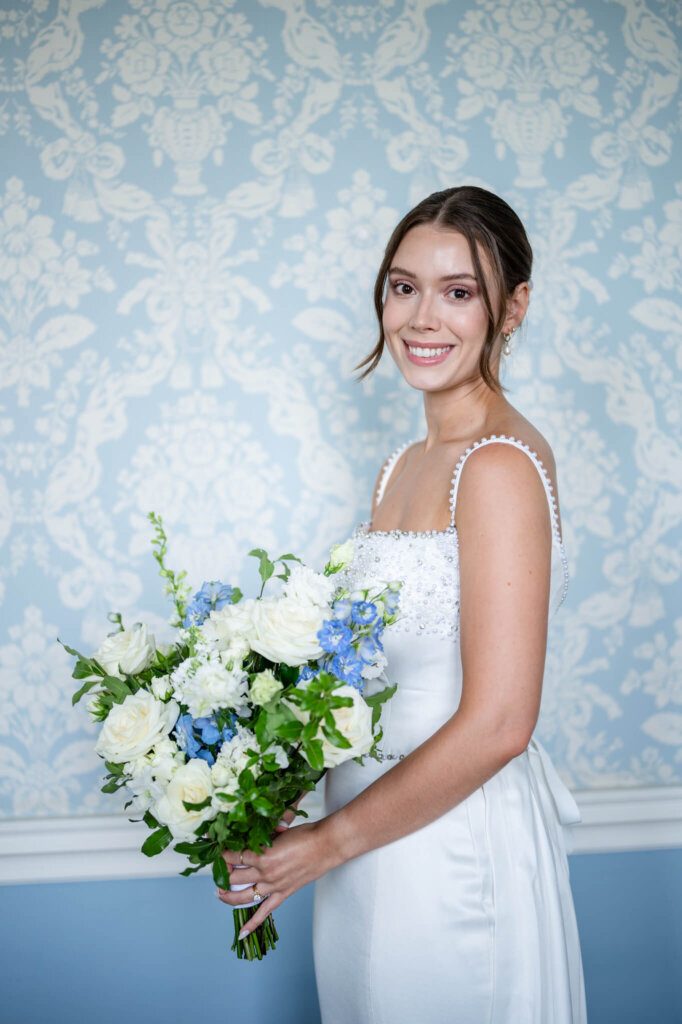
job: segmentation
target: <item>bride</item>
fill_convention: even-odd
[[[239,880],[270,894],[250,922],[251,929],[304,884],[315,881],[314,957],[323,1024],[585,1024],[586,1012],[582,960],[569,876],[570,824],[581,820],[576,803],[534,733],[540,709],[549,619],[565,597],[568,575],[559,514],[555,463],[547,440],[507,400],[499,380],[499,364],[527,311],[533,253],[521,221],[505,201],[485,189],[466,185],[433,193],[405,215],[389,239],[373,293],[380,327],[376,349],[358,365],[371,373],[386,348],[409,386],[423,391],[427,436],[400,445],[381,466],[369,519],[354,528],[354,558],[344,582],[352,590],[385,579],[402,579],[401,619],[384,634],[388,677],[399,686],[383,714],[382,761],[347,761],[325,776],[325,817],[284,829],[263,853],[225,851],[231,862],[248,864]],[[232,907],[252,900],[252,890],[219,894]]]

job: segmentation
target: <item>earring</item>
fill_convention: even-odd
[[[507,356],[511,355],[511,350],[510,341],[516,329],[515,327],[506,332],[503,333],[503,337],[505,341],[502,352]]]

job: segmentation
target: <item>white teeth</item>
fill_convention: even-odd
[[[449,350],[453,346],[448,346],[441,348],[432,348],[416,347],[407,345],[411,354],[422,357],[431,358],[440,355]]]

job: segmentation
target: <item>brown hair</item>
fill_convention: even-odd
[[[383,326],[384,290],[389,270],[398,247],[408,231],[418,224],[432,224],[438,228],[450,228],[463,234],[468,242],[476,277],[488,315],[488,328],[479,363],[480,375],[490,388],[498,393],[504,390],[491,368],[491,358],[496,340],[502,329],[506,315],[506,299],[519,283],[530,280],[533,254],[524,226],[514,210],[501,198],[488,190],[467,184],[432,193],[406,214],[390,236],[374,287],[374,303],[379,325],[379,339],[373,351],[353,368],[358,369],[366,364],[370,364],[357,380],[361,380],[375,369],[382,355],[385,342]],[[487,254],[498,298],[498,310],[494,310],[478,251],[478,245]]]

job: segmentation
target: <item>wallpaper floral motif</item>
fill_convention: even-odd
[[[494,189],[513,205],[529,228],[535,255],[530,312],[506,369],[511,400],[540,427],[554,447],[571,580],[567,599],[552,628],[538,733],[573,789],[682,782],[681,420],[682,214],[680,55],[682,8],[675,0],[389,0],[364,4],[333,0],[12,0],[0,13],[0,812],[19,817],[111,812],[111,800],[101,795],[88,715],[70,706],[70,661],[56,638],[88,650],[100,643],[109,609],[151,621],[162,639],[169,614],[151,553],[148,510],[163,514],[170,536],[169,562],[192,568],[192,584],[211,577],[256,587],[251,546],[298,551],[313,565],[367,513],[378,469],[394,447],[425,430],[420,393],[409,390],[387,356],[369,381],[354,383],[353,367],[375,343],[371,288],[389,232],[409,206],[436,189],[467,182]]]

